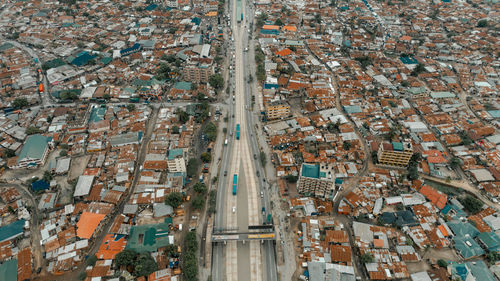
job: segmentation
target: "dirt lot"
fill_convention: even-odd
[[[59,155],[60,151],[61,150],[57,149],[51,152],[50,152],[45,163],[42,167],[34,169],[18,169],[12,170],[8,169],[1,175],[1,179],[10,180],[17,178],[18,179],[24,182],[25,182],[33,177],[35,177],[42,178],[43,176],[44,171],[48,170],[49,163],[50,161],[56,159]]]
[[[68,181],[68,177],[64,176],[57,176],[53,178],[57,181],[59,193],[58,198],[58,204],[63,205],[69,204],[72,202],[73,194],[74,192],[73,187]]]
[[[426,261],[422,261],[418,262],[408,262],[406,263],[408,270],[410,274],[423,271],[426,271],[430,269],[430,267]]]
[[[448,261],[459,261],[461,260],[457,255],[454,250],[450,249],[451,248],[440,249],[430,248],[423,254],[422,258],[425,259],[433,259],[437,261],[438,259],[442,259]]]
[[[72,158],[71,163],[70,169],[68,173],[68,180],[71,180],[83,174],[83,172],[87,165],[91,157],[91,155],[83,155],[85,156],[80,156]]]

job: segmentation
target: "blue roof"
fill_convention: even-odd
[[[190,21],[193,23],[197,25],[200,25],[201,21],[201,19],[197,17],[195,17]]]
[[[175,89],[182,90],[191,90],[191,86],[192,84],[191,82],[179,81],[181,82],[177,82],[174,86]]]
[[[43,180],[39,180],[32,183],[32,190],[37,191],[41,190],[45,190],[49,188],[49,184]]]
[[[152,4],[148,5],[145,9],[148,11],[151,11],[155,9],[155,8],[159,6],[156,4]]]
[[[457,236],[453,238],[454,246],[461,255],[466,259],[483,255],[485,253],[484,251],[480,246],[473,238],[469,237],[459,237]]]
[[[475,277],[476,280],[487,281],[495,281],[495,278],[486,265],[482,259],[477,261],[463,263],[451,262],[449,264],[451,267],[451,272],[452,276],[456,276],[465,281],[469,275],[469,274]]]
[[[88,62],[96,57],[95,55],[91,55],[87,52],[85,50],[84,52],[80,53],[76,58],[71,61],[71,63],[77,66],[82,66],[88,63]]]
[[[500,248],[500,237],[494,232],[483,232],[478,235],[478,239],[488,248],[488,251],[498,251]]]
[[[16,221],[7,225],[0,227],[0,242],[2,242],[13,238],[23,233],[24,231],[25,220],[21,218],[21,220]]]
[[[314,178],[318,179],[320,175],[320,169],[319,165],[315,164],[303,164],[302,167],[302,171],[301,176],[305,177]]]
[[[392,142],[393,150],[396,151],[403,151],[404,146],[403,145],[402,143],[398,142]]]
[[[139,51],[142,47],[139,43],[135,43],[134,45],[128,48],[120,50],[120,54],[123,56],[124,55],[130,54],[130,53]]]
[[[177,149],[172,149],[168,151],[168,159],[171,160],[175,159],[178,156],[182,156],[183,154],[183,149],[179,148]]]

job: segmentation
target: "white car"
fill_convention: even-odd
[[[263,191],[261,191],[260,194],[261,198],[265,197],[264,196]]]
[[[236,207],[234,205],[232,208],[232,212],[235,213],[236,209]]]

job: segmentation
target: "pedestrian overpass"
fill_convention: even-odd
[[[256,226],[249,226],[247,231],[243,232],[239,232],[238,229],[216,229],[212,232],[211,239],[212,243],[217,243],[229,241],[247,241],[258,240],[262,241],[269,240],[276,240],[276,236],[273,225],[258,225]]]

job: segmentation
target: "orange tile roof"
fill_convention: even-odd
[[[283,28],[284,32],[285,30],[288,31],[296,32],[297,30],[298,29],[294,26],[284,26]]]
[[[269,30],[279,30],[279,26],[277,25],[263,25],[262,29]]]
[[[419,192],[423,195],[441,210],[442,209],[444,208],[447,202],[447,195],[442,193],[427,185],[423,185],[420,189]]]
[[[443,226],[445,225],[439,225],[438,228],[445,237],[448,236],[449,236],[449,234],[445,227]]]
[[[83,212],[80,218],[80,219],[77,224],[77,235],[79,238],[90,239],[100,222],[104,219],[105,215],[106,214],[100,214],[87,212]]]
[[[290,55],[293,53],[290,49],[286,48],[280,51],[276,52],[276,55],[278,55],[282,57]]]

